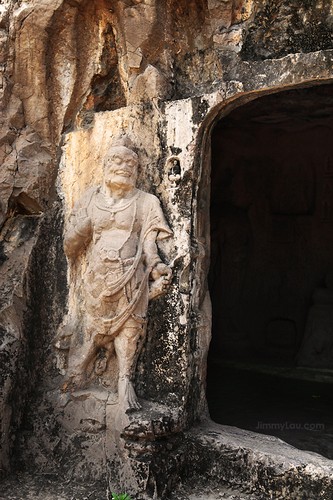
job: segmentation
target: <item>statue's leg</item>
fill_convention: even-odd
[[[90,377],[92,370],[92,361],[96,356],[96,345],[85,345],[76,350],[72,349],[69,356],[69,364],[67,369],[66,378],[67,379],[63,387],[67,390],[79,390],[85,388],[89,382]]]
[[[118,392],[119,404],[124,407],[124,410],[134,410],[142,408],[135,393],[132,381],[134,374],[137,360],[140,350],[144,333],[144,326],[136,324],[133,320],[131,326],[124,326],[114,341],[114,345],[119,367]]]
[[[100,318],[87,313],[85,318],[85,322],[83,328],[83,335],[77,337],[76,342],[71,345],[68,360],[67,378],[66,387],[70,390],[76,390],[86,388],[96,374],[98,376],[105,371],[105,366],[107,361],[106,356],[101,356],[101,349],[109,350],[105,347],[104,332],[100,323]]]

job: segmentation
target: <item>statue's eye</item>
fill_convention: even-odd
[[[114,163],[118,164],[117,165],[121,164],[122,160],[120,157],[114,157],[113,159]]]

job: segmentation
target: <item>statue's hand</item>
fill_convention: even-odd
[[[154,281],[158,279],[163,276],[164,276],[164,281],[168,280],[168,283],[170,283],[172,274],[171,270],[168,266],[163,263],[158,263],[153,269],[151,272],[151,277]]]
[[[66,233],[64,237],[64,249],[66,254],[68,258],[75,259],[78,254],[85,244],[87,244],[90,239],[92,232],[92,223],[85,210],[80,210],[75,217],[70,220],[68,226]]]
[[[153,299],[165,293],[171,282],[172,272],[170,268],[166,265],[162,263],[158,263],[152,270],[151,275],[152,280],[149,287],[149,300]]]

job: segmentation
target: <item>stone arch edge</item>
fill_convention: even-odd
[[[260,82],[255,78],[248,80],[249,64],[241,63],[243,70],[238,72],[239,79],[224,81],[215,92],[192,99],[193,117],[197,119],[193,141],[193,180],[192,225],[191,229],[193,254],[193,274],[197,276],[198,284],[192,295],[192,306],[193,316],[197,318],[197,348],[200,353],[195,356],[198,364],[192,376],[201,373],[200,389],[201,391],[197,417],[200,422],[188,430],[187,437],[189,445],[189,461],[192,465],[189,475],[208,478],[242,487],[249,491],[269,495],[272,490],[275,495],[288,493],[288,498],[298,498],[303,494],[331,494],[333,490],[331,461],[323,457],[297,449],[277,438],[214,423],[209,416],[205,394],[206,384],[207,356],[211,335],[211,309],[207,281],[209,266],[209,207],[211,151],[211,134],[216,123],[235,109],[251,101],[267,95],[291,90],[333,83],[333,50],[313,53],[289,55],[279,60],[264,61],[253,65],[266,69],[266,78]],[[292,73],[292,66],[303,65],[303,71]],[[291,70],[287,75],[286,69]]]

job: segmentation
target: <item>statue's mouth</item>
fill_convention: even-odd
[[[116,169],[115,174],[118,175],[125,177],[131,177],[132,175],[133,174],[129,171],[125,170],[117,170]]]

